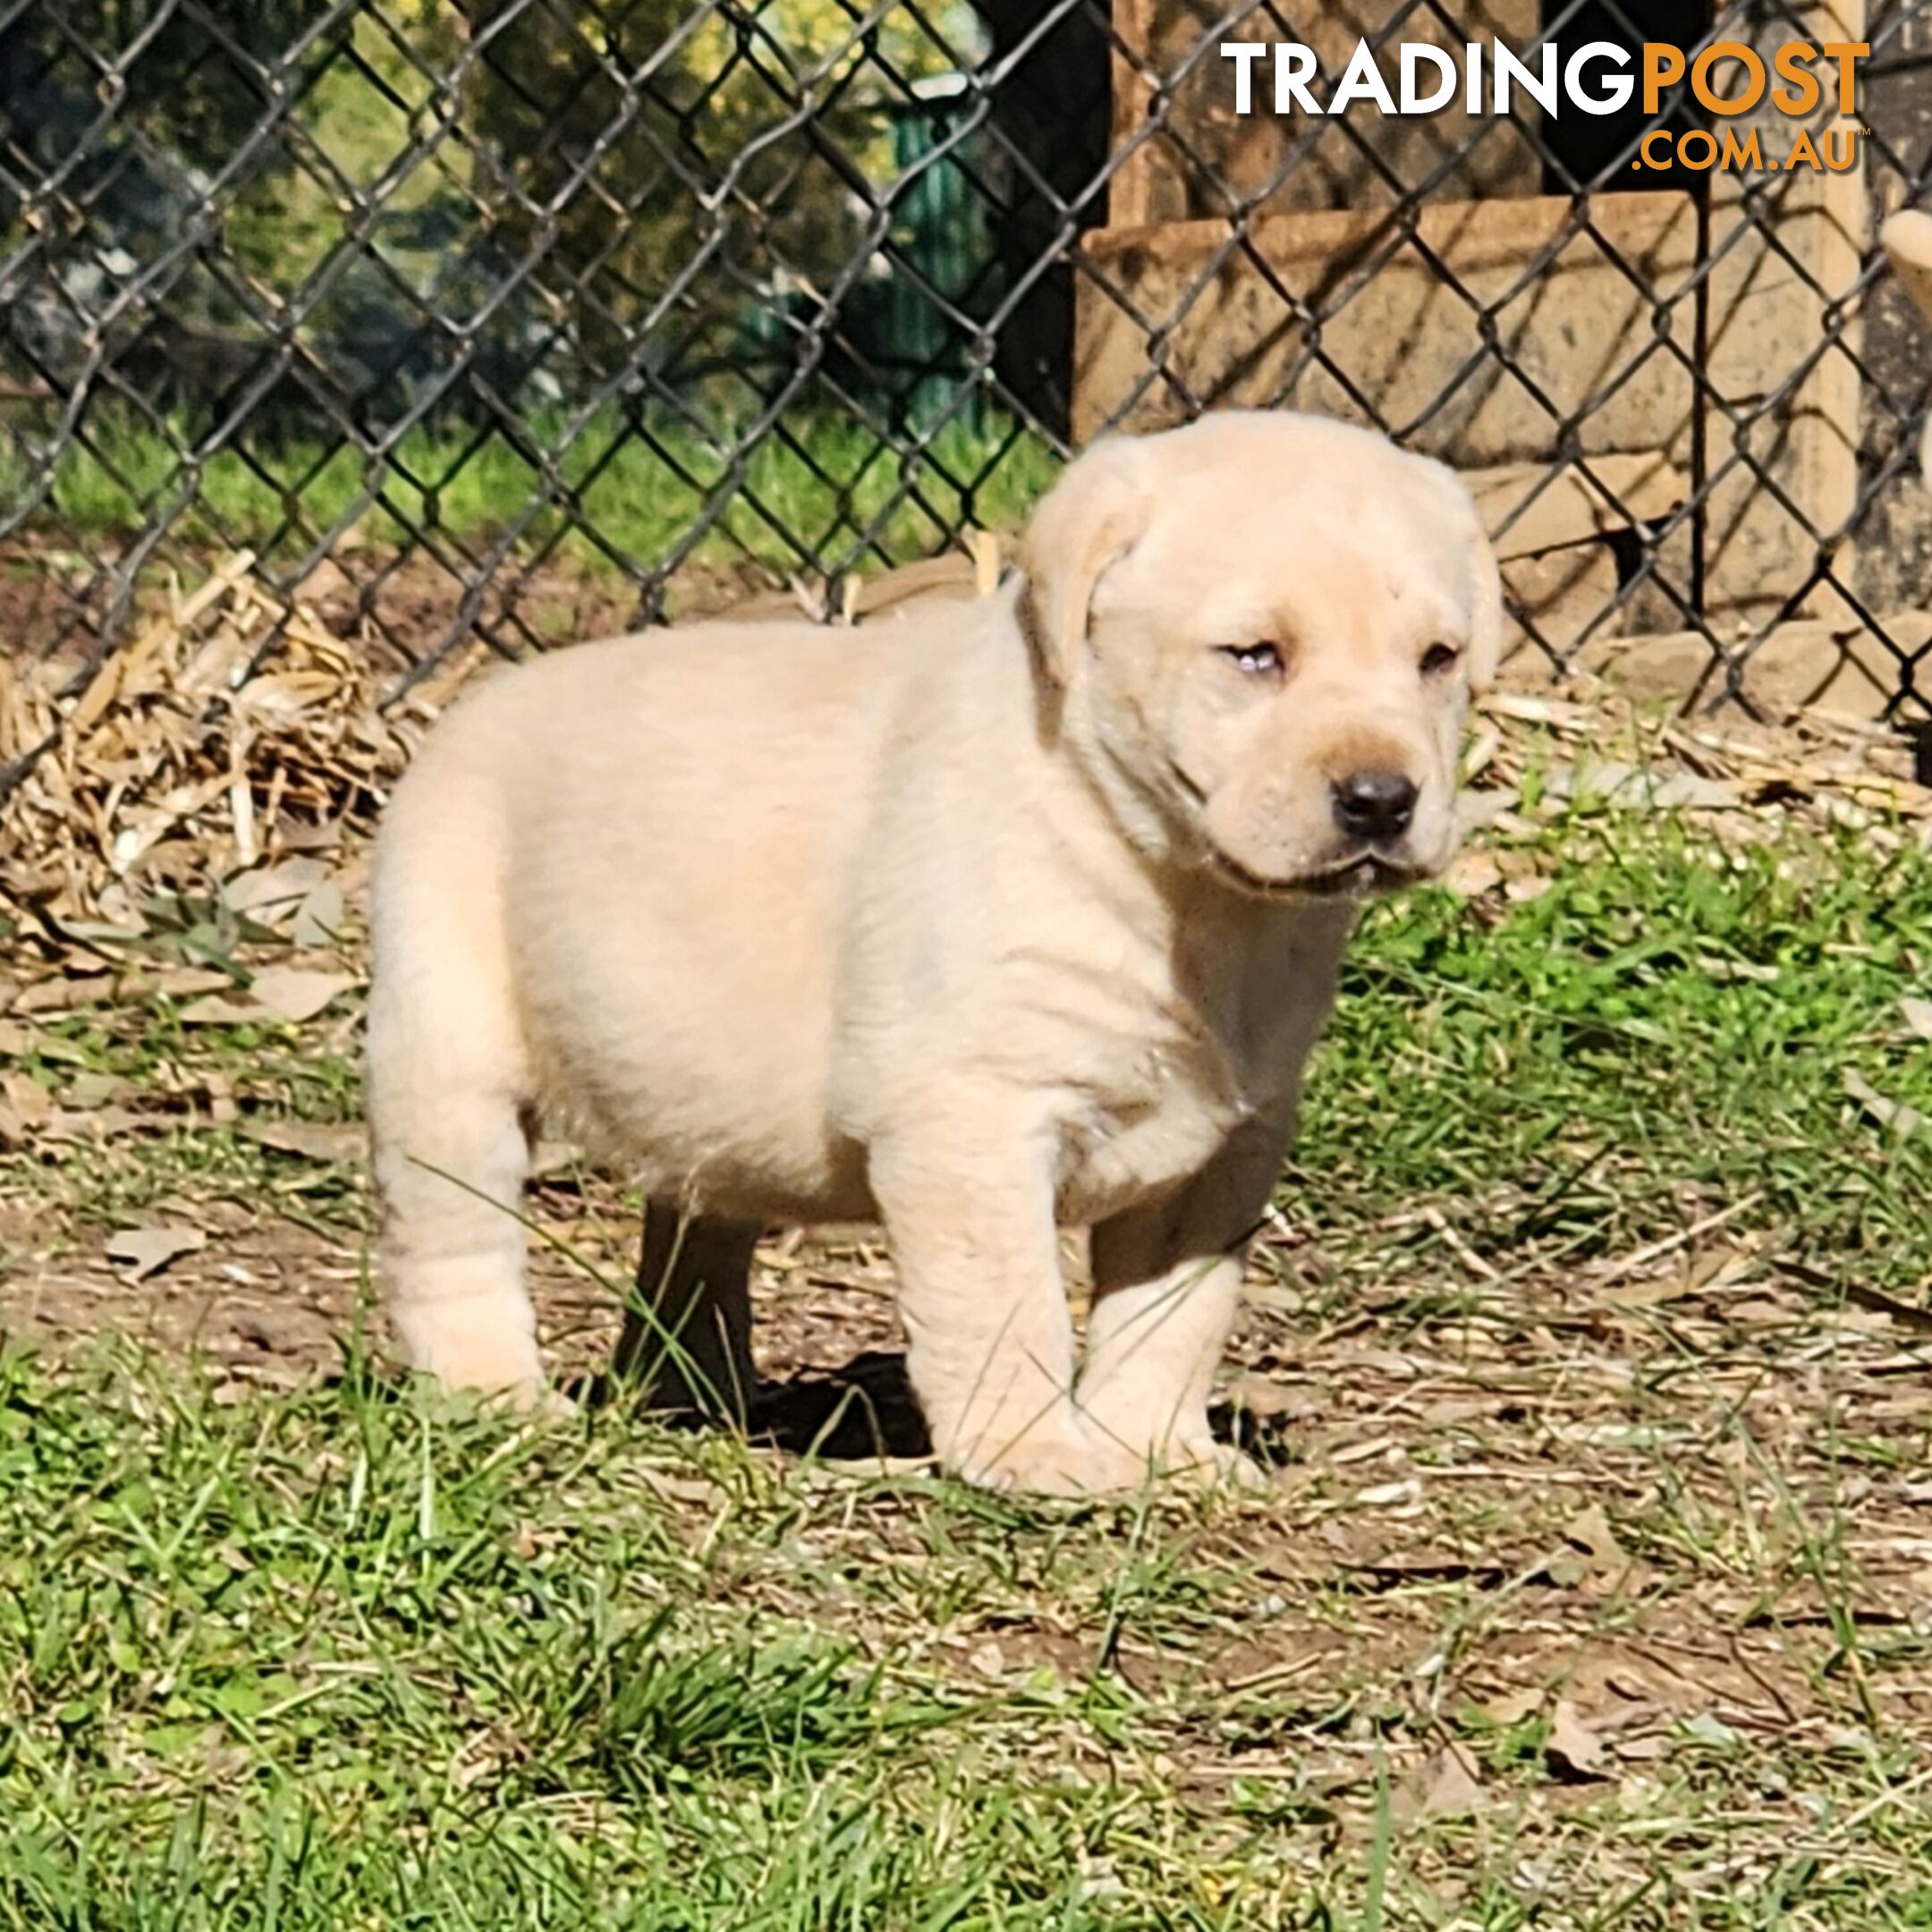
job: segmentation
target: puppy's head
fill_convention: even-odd
[[[1494,675],[1504,626],[1498,571],[1470,497],[1450,470],[1345,424],[1284,413],[1227,413],[1162,435],[1101,443],[1074,463],[1040,505],[1026,537],[1028,597],[1042,674],[1058,687],[1063,742],[1095,773],[1139,843],[1249,894],[1300,895],[1372,890],[1439,872],[1454,852],[1454,775],[1468,699]]]

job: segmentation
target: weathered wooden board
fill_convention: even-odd
[[[1743,703],[1761,716],[1774,719],[1814,708],[1866,719],[1883,716],[1899,686],[1897,648],[1912,653],[1932,647],[1932,614],[1903,611],[1883,617],[1884,638],[1861,624],[1802,621],[1775,626],[1750,655],[1741,678]],[[1678,705],[1706,704],[1724,698],[1726,680],[1707,638],[1696,631],[1591,640],[1578,654],[1575,668],[1601,677],[1632,697]],[[1513,689],[1547,690],[1561,683],[1537,654],[1522,652],[1508,668],[1504,682]]]
[[[1706,373],[1720,401],[1706,411],[1707,471],[1714,484],[1705,522],[1706,614],[1758,623],[1776,618],[1817,572],[1820,538],[1848,530],[1857,509],[1861,377],[1858,360],[1861,337],[1856,313],[1845,314],[1860,281],[1869,217],[1863,162],[1847,173],[1712,173]],[[1779,12],[1774,21],[1736,33],[1766,54],[1792,38],[1856,43],[1865,39],[1866,0],[1826,0]],[[1802,125],[1767,106],[1728,123],[1738,137],[1758,132],[1767,161],[1785,159]],[[1808,590],[1796,614],[1834,619],[1851,616],[1851,607],[1826,585]],[[1808,125],[1821,143],[1826,131],[1860,124],[1840,121],[1835,88],[1826,87],[1827,100]],[[1841,582],[1854,582],[1855,560],[1849,542],[1837,545],[1833,567]]]
[[[1383,71],[1394,78],[1394,47],[1406,40],[1450,47],[1500,36],[1513,48],[1528,44],[1538,31],[1538,0],[1463,0],[1453,31],[1427,5],[1407,12],[1392,33],[1390,0],[1273,0],[1230,30],[1227,0],[1114,0],[1114,148],[1117,154],[1152,125],[1154,131],[1131,150],[1110,185],[1110,224],[1121,227],[1226,214],[1239,199],[1266,213],[1382,208],[1422,187],[1483,127],[1465,165],[1436,191],[1449,196],[1534,195],[1541,191],[1542,163],[1522,126],[1470,118],[1460,100],[1435,115],[1386,118],[1360,107],[1342,121],[1273,112],[1273,77],[1266,55],[1258,69],[1267,76],[1250,116],[1236,116],[1233,64],[1216,51],[1224,41],[1301,42],[1318,53],[1325,76],[1338,80],[1358,41],[1387,35],[1392,49]],[[1520,118],[1533,124],[1538,110],[1525,99]],[[1312,135],[1307,154],[1293,151]]]
[[[1550,460],[1562,423],[1574,418],[1581,453],[1656,452],[1688,470],[1694,409],[1695,303],[1686,297],[1697,258],[1698,215],[1688,196],[1640,192],[1597,199],[1586,219],[1567,197],[1430,204],[1406,227],[1385,213],[1309,213],[1259,217],[1238,239],[1228,221],[1203,221],[1095,233],[1086,238],[1078,305],[1073,428],[1080,441],[1114,424],[1142,429],[1183,419],[1196,406],[1296,406],[1363,422],[1378,416],[1413,445],[1464,468]]]
[[[1662,451],[1604,455],[1554,470],[1546,462],[1511,464],[1463,476],[1490,532],[1498,559],[1505,563],[1608,537],[1614,532],[1660,521],[1685,504],[1691,491],[1690,477]]]
[[[1503,656],[1507,665],[1520,653],[1567,655],[1581,640],[1681,623],[1682,614],[1654,588],[1641,587],[1619,605],[1622,580],[1611,538],[1645,525],[1660,525],[1687,502],[1692,489],[1688,473],[1659,452],[1592,456],[1554,470],[1543,462],[1463,473],[1499,559],[1513,616]],[[1690,540],[1687,528],[1665,539],[1671,569],[1688,575]]]

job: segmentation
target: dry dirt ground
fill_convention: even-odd
[[[1674,1221],[1617,1249],[1574,1236],[1541,1182],[1462,1210],[1451,1124],[1437,1190],[1365,1221],[1338,1222],[1304,1174],[1257,1246],[1225,1416],[1274,1465],[1273,1490],[1194,1527],[1193,1558],[1247,1579],[1247,1608],[1170,1646],[1018,1583],[1000,1607],[960,1606],[934,1634],[945,1667],[994,1682],[1108,1669],[1150,1699],[1178,1682],[1239,1705],[1239,1723],[1175,1726],[1162,1748],[1174,1788],[1196,1798],[1271,1775],[1365,1803],[1372,1772],[1397,1827],[1504,1808],[1524,1839],[1524,1898],[1546,1882],[1534,1844],[1563,1845],[1572,1812],[1595,1820],[1563,1867],[1570,1898],[1600,1857],[1606,1884],[1668,1851],[1682,1896],[1719,1898],[1800,1850],[1903,1896],[1924,1877],[1880,1824],[1932,1795],[1932,1323],[1920,1299],[1822,1273],[1754,1209],[1761,1195],[1683,1192]],[[226,1404],[326,1380],[382,1336],[368,1295],[368,1217],[353,1073],[364,963],[357,906],[371,807],[420,719],[371,724],[367,681],[319,623],[253,703],[223,668],[253,660],[246,608],[209,625],[163,627],[47,773],[9,807],[0,855],[9,963],[0,970],[0,1334],[53,1358],[87,1358],[106,1336],[192,1360]],[[871,1231],[781,1231],[760,1249],[756,1285],[768,1455],[897,1472],[921,1449],[899,1381],[890,1264]],[[1731,810],[1743,843],[1769,835],[1750,801],[1802,796],[1847,813],[1885,792],[1884,837],[1909,846],[1932,801],[1900,781],[1900,754],[1881,737],[1834,727],[1781,737],[1649,736],[1645,771],[1688,809]],[[1562,789],[1552,778],[1631,724],[1621,712],[1518,701],[1483,724],[1473,758],[1487,821],[1455,884],[1470,917],[1499,923],[1537,902],[1562,850],[1520,834]],[[564,1374],[592,1377],[607,1354],[637,1238],[635,1202],[554,1149],[532,1199],[541,1325]],[[895,1520],[843,1510],[822,1524],[824,1550],[911,1561]],[[23,673],[5,692],[18,738],[39,717]]]

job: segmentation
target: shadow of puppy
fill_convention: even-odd
[[[873,1351],[835,1369],[801,1374],[782,1382],[758,1384],[749,1394],[743,1431],[750,1444],[794,1454],[853,1462],[878,1456],[904,1461],[931,1455],[931,1440],[911,1390],[902,1352]],[[565,1392],[586,1408],[603,1410],[636,1398],[636,1386],[620,1372],[607,1371],[580,1377]],[[717,1428],[716,1419],[691,1410],[651,1408],[651,1420],[672,1428],[707,1430]]]
[[[902,1352],[872,1350],[835,1370],[796,1377],[786,1383],[762,1385],[750,1403],[748,1431],[752,1440],[793,1453],[855,1461],[871,1457],[911,1459],[931,1455],[933,1446],[908,1377]]]
[[[866,1352],[837,1368],[800,1374],[785,1381],[759,1384],[749,1401],[746,1434],[751,1444],[798,1456],[852,1462],[880,1458],[899,1462],[930,1457],[932,1444],[909,1378],[902,1351]],[[1282,1468],[1299,1459],[1286,1425],[1224,1400],[1211,1406],[1208,1418],[1216,1441],[1236,1445],[1266,1467]],[[572,1391],[580,1400],[601,1408],[631,1392],[623,1378],[607,1372],[586,1378]],[[659,1411],[653,1419],[677,1428],[708,1428],[716,1425],[698,1414]]]

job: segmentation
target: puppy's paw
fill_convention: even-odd
[[[1256,1495],[1273,1487],[1267,1471],[1240,1449],[1215,1439],[1203,1419],[1199,1428],[1172,1434],[1155,1443],[1141,1442],[1107,1429],[1097,1420],[1089,1423],[1089,1431],[1104,1446],[1104,1461],[1111,1474],[1110,1488],[1134,1489],[1151,1482],[1205,1491]]]
[[[434,1402],[448,1408],[467,1411],[479,1410],[513,1416],[521,1420],[541,1423],[568,1419],[580,1413],[579,1404],[538,1375],[496,1382],[453,1382],[441,1374],[424,1372],[418,1379]]]
[[[521,1384],[499,1395],[513,1413],[529,1421],[551,1424],[575,1419],[582,1414],[582,1406],[578,1401],[554,1386]]]
[[[973,1486],[1001,1493],[1065,1497],[1092,1496],[1138,1487],[1147,1476],[1146,1465],[1097,1438],[1072,1416],[1033,1426],[1004,1441],[996,1441],[991,1431],[983,1432],[978,1450],[941,1458],[950,1471]]]
[[[1252,1496],[1263,1494],[1273,1488],[1273,1479],[1261,1464],[1235,1446],[1205,1436],[1171,1445],[1158,1458],[1163,1476],[1199,1491]]]
[[[428,1319],[419,1311],[394,1309],[390,1316],[402,1360],[451,1393],[466,1392],[534,1407],[548,1391],[542,1361],[533,1338],[514,1321],[502,1324],[474,1318],[462,1322]]]

